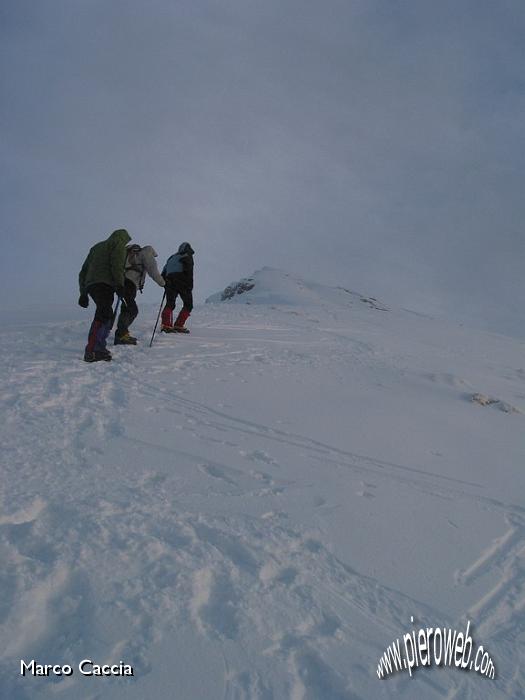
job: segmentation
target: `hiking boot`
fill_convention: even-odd
[[[89,363],[93,362],[102,361],[111,361],[112,357],[110,352],[108,350],[102,351],[92,351],[86,350],[84,356],[84,361]]]
[[[173,327],[173,332],[188,334],[190,333],[189,329],[183,326],[178,326],[176,323]]]
[[[125,335],[119,336],[115,335],[114,341],[114,345],[137,345],[137,339],[128,333],[123,334]]]
[[[170,325],[162,324],[161,327],[161,332],[170,333],[176,332],[175,331],[174,326]]]

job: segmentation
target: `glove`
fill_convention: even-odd
[[[83,308],[88,308],[89,304],[89,298],[87,294],[84,293],[80,295],[78,302],[79,306]]]

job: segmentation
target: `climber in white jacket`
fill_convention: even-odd
[[[136,345],[137,339],[129,334],[129,328],[139,313],[135,299],[138,290],[142,291],[147,274],[160,286],[165,287],[165,281],[158,269],[156,261],[157,253],[151,245],[141,247],[136,244],[128,245],[125,267],[125,281],[121,307],[115,334],[114,344]]]

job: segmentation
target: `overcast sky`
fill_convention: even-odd
[[[392,303],[473,320],[496,330],[525,335],[525,193],[525,3],[521,0],[109,0],[4,0],[0,3],[2,163],[0,201],[2,224],[2,305],[38,301],[76,304],[78,271],[90,246],[125,226],[137,243],[155,245],[161,262],[186,239],[196,248],[196,295],[198,300],[265,265],[279,267],[316,281],[353,288]],[[151,281],[146,299],[156,300],[160,292]]]

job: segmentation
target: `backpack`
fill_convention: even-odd
[[[138,258],[138,254],[142,249],[140,245],[136,244],[127,245],[127,254],[125,264],[125,273],[131,271],[135,272],[140,276],[139,291],[142,292],[144,276],[144,265]]]
[[[125,270],[127,271],[132,270],[142,274],[143,266],[137,258],[137,254],[143,249],[137,244],[133,244],[127,247],[127,253],[125,265]]]

